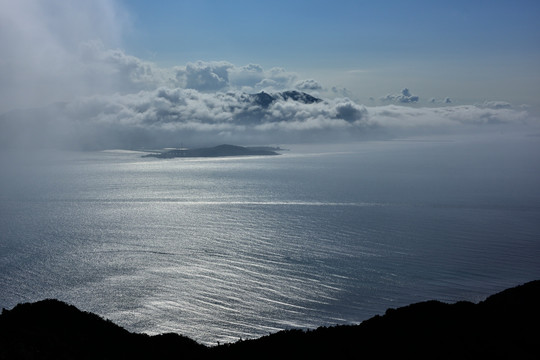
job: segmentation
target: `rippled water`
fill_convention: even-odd
[[[492,137],[477,139],[446,139],[442,141],[399,141],[311,147],[295,145],[281,156],[215,159],[168,159],[142,158],[139,153],[125,152],[76,153],[17,158],[15,154],[3,154],[0,199],[0,306],[10,308],[17,303],[55,297],[104,316],[133,331],[152,333],[178,332],[208,344],[258,336],[286,328],[359,322],[392,307],[434,298],[445,301],[468,300],[479,301],[490,293],[540,277],[540,185],[539,137]]]

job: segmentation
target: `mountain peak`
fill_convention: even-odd
[[[252,102],[264,108],[268,107],[274,102],[278,100],[282,100],[286,101],[290,100],[300,102],[305,104],[309,104],[321,102],[322,100],[304,92],[293,90],[289,90],[291,91],[286,91],[270,94],[263,91],[255,94],[250,94],[249,97]]]

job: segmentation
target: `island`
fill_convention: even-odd
[[[538,343],[540,336],[540,279],[495,294],[478,303],[463,301],[451,304],[430,300],[394,309],[389,309],[382,315],[377,315],[358,324],[321,327],[312,330],[300,329],[283,330],[257,339],[241,340],[233,343],[205,346],[185,336],[171,333],[151,336],[144,334],[133,333],[95,314],[82,311],[73,306],[60,301],[51,299],[17,305],[11,310],[4,309],[0,317],[0,359],[178,359],[182,358],[199,359],[276,359],[357,358],[362,359],[389,358],[441,359],[540,359]]]
[[[219,146],[204,148],[197,148],[191,149],[185,148],[173,149],[162,152],[147,154],[142,157],[172,158],[185,157],[189,158],[198,157],[219,157],[242,156],[262,156],[279,155],[277,151],[281,151],[285,150],[278,147],[268,147],[264,146],[256,147],[247,147],[224,144]]]

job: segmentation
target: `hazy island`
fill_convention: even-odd
[[[261,156],[280,155],[277,151],[281,151],[285,150],[278,147],[247,147],[224,144],[219,146],[204,148],[196,148],[192,149],[184,148],[168,150],[163,152],[144,155],[143,157],[172,158],[185,157],[189,158],[198,157],[219,157],[242,156]]]
[[[208,347],[184,336],[172,333],[152,336],[130,332],[117,325],[94,314],[81,311],[75,307],[57,300],[45,300],[34,303],[19,304],[11,310],[4,309],[0,317],[0,359],[172,359],[189,358],[204,359],[208,358],[223,359],[290,359],[345,358],[366,359],[385,358],[447,359],[540,359],[540,349],[538,342],[540,335],[540,279],[498,293],[477,304],[465,301],[449,304],[436,301],[427,301],[395,309],[390,309],[382,316],[377,315],[357,325],[344,325],[306,330],[299,329],[285,330],[256,339]]]

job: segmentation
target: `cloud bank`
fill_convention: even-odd
[[[526,122],[530,117],[525,109],[516,109],[503,102],[488,102],[467,106],[453,106],[449,98],[444,101],[444,107],[419,108],[408,106],[418,104],[419,97],[406,88],[397,94],[390,94],[381,99],[388,105],[367,107],[351,100],[347,89],[331,86],[326,87],[313,78],[303,79],[297,74],[278,67],[267,69],[257,64],[238,65],[225,61],[201,61],[165,68],[128,54],[116,46],[121,37],[122,11],[117,5],[108,1],[77,2],[25,0],[15,1],[0,0],[3,10],[0,14],[0,44],[4,50],[0,62],[0,146],[5,147],[21,147],[34,146],[79,149],[142,148],[176,146],[180,143],[196,145],[228,142],[242,144],[267,144],[315,141],[336,141],[399,136],[406,134],[452,131]]]
[[[181,88],[160,87],[152,90],[144,90],[129,94],[99,95],[81,98],[75,101],[50,106],[43,109],[9,113],[0,117],[4,144],[16,144],[50,146],[58,145],[69,148],[95,149],[126,148],[134,149],[178,146],[181,142],[192,146],[204,144],[232,143],[247,144],[276,144],[312,141],[340,141],[456,131],[471,131],[483,127],[526,123],[530,117],[526,111],[506,108],[491,108],[472,105],[420,108],[416,108],[394,105],[368,107],[358,104],[347,98],[337,98],[308,103],[275,93],[271,102],[259,102],[251,95],[240,91],[210,92]],[[260,96],[273,96],[266,93],[259,93]]]

